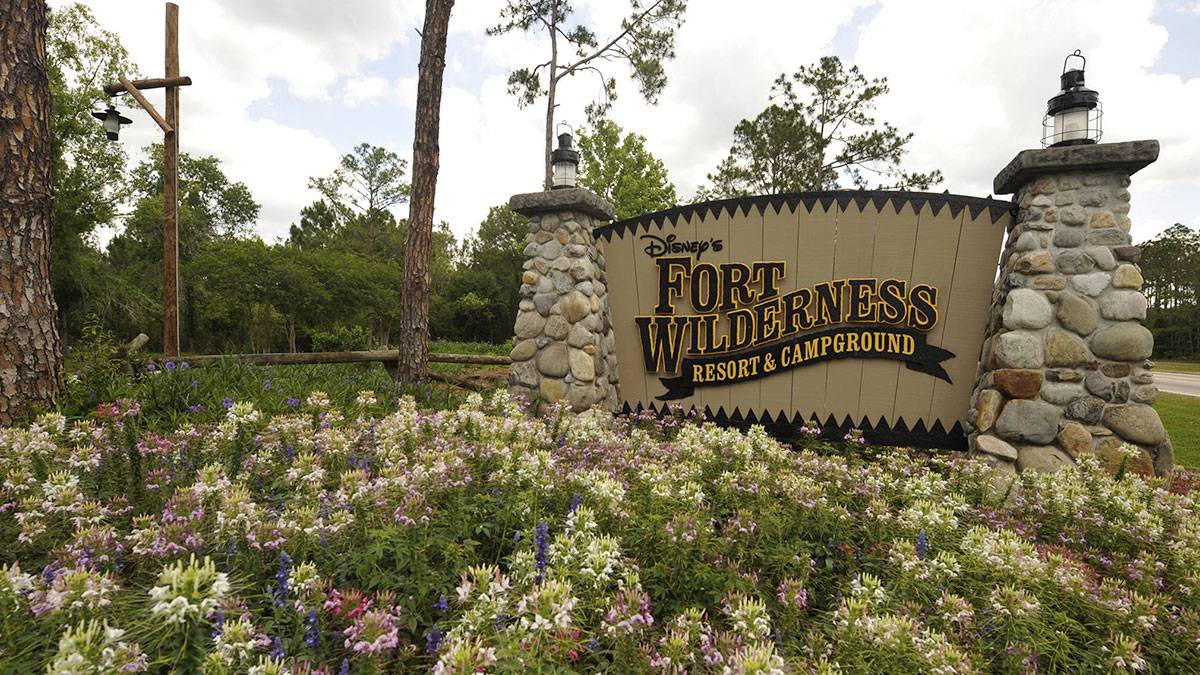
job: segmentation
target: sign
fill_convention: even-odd
[[[991,302],[997,262],[1014,206],[1011,202],[941,194],[898,192],[830,191],[708,202],[650,214],[597,228],[593,231],[606,259],[609,300],[618,359],[620,392],[625,409],[661,409],[671,402],[693,407],[722,422],[787,427],[816,423],[832,436],[857,426],[873,442],[939,447],[965,447],[964,427]]]

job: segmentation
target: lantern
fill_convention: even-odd
[[[1101,121],[1102,111],[1098,92],[1084,86],[1084,70],[1087,62],[1078,49],[1064,59],[1060,93],[1048,101],[1046,114],[1043,120],[1042,147],[1054,147],[1097,143],[1102,135]],[[1079,60],[1078,67],[1067,67],[1073,57]]]
[[[576,182],[580,153],[572,148],[572,136],[568,131],[558,134],[558,147],[551,152],[552,175],[552,188],[557,189],[572,188],[576,187]]]
[[[92,116],[102,121],[108,140],[113,141],[117,141],[121,126],[132,124],[132,120],[120,114],[111,102],[105,111],[93,111]]]

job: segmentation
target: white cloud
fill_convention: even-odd
[[[342,98],[343,103],[351,108],[366,102],[376,102],[383,98],[387,95],[389,86],[386,79],[377,76],[349,79],[345,85]]]
[[[1039,146],[1046,100],[1057,93],[1064,56],[1078,47],[1087,56],[1087,84],[1100,92],[1104,109],[1104,142],[1156,138],[1163,144],[1162,159],[1134,177],[1132,186],[1134,239],[1144,239],[1160,228],[1154,218],[1142,220],[1138,214],[1160,212],[1154,200],[1183,189],[1195,190],[1200,147],[1191,120],[1178,112],[1200,106],[1200,81],[1149,73],[1167,40],[1167,30],[1153,21],[1154,4],[1148,0],[967,3],[953,0],[894,0],[886,3],[862,33],[856,61],[867,73],[887,74],[892,90],[880,106],[881,117],[915,133],[910,157],[914,167],[940,167],[948,177],[945,185],[952,193],[989,194],[993,176],[1018,150]]]

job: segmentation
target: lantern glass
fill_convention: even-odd
[[[558,188],[571,188],[576,187],[576,178],[577,168],[574,162],[567,161],[553,162],[553,187]]]
[[[1087,139],[1089,130],[1088,120],[1089,116],[1087,108],[1076,108],[1064,111],[1054,116],[1054,136],[1057,142]]]
[[[103,126],[110,139],[115,140],[120,129],[120,114],[115,110],[110,109],[107,113],[103,121]]]

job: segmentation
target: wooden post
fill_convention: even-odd
[[[178,264],[178,138],[179,90],[177,86],[167,86],[166,91],[166,124],[172,130],[164,132],[163,159],[164,225],[163,234],[163,309],[164,313],[163,348],[165,356],[173,358],[179,355],[179,323],[178,300],[179,285]],[[165,79],[179,78],[178,26],[178,5],[168,2],[166,6],[165,39]]]

